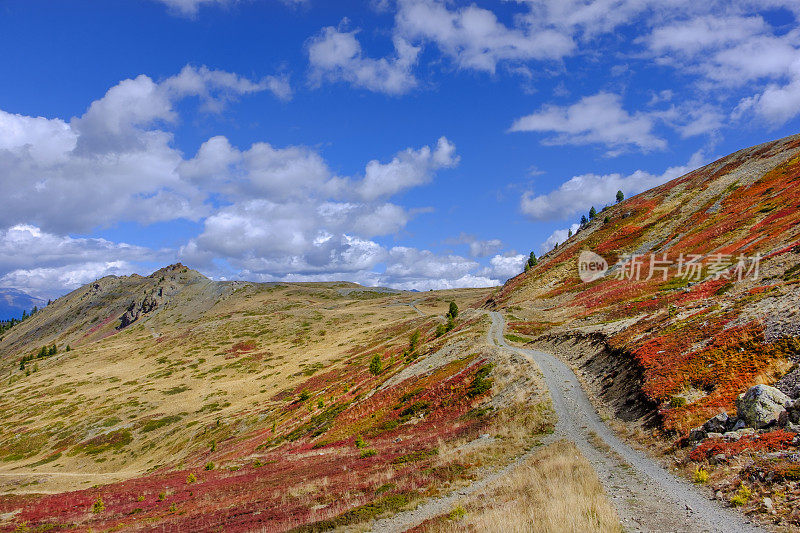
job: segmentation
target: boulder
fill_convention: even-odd
[[[715,433],[725,433],[732,425],[731,421],[727,413],[723,412],[713,417],[703,424],[702,428],[708,433],[714,432]]]
[[[738,441],[743,437],[747,435],[751,435],[755,433],[755,430],[752,428],[741,428],[741,429],[730,431],[723,434],[723,438],[727,441]]]
[[[784,404],[790,401],[789,397],[776,388],[765,385],[756,385],[743,394],[739,396],[736,403],[738,418],[742,419],[748,426],[760,429],[777,422],[782,411],[784,411]]]
[[[704,440],[707,436],[707,432],[701,427],[693,428],[689,433],[688,438],[690,442],[696,442]]]

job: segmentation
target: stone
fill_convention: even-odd
[[[707,437],[707,433],[702,427],[698,427],[691,430],[688,437],[691,442],[695,442],[703,440]]]
[[[726,462],[727,458],[726,454],[721,453],[720,454],[716,454],[710,458],[709,459],[709,463],[713,465],[720,464]]]
[[[737,419],[734,424],[732,430],[732,431],[736,431],[742,429],[746,427],[746,425],[745,421],[741,419]]]
[[[723,438],[723,434],[718,432],[708,432],[707,434],[707,438],[710,439],[721,439]]]
[[[727,413],[723,412],[713,417],[703,424],[702,428],[708,433],[714,432],[717,433],[724,433],[728,430],[729,424],[730,419]]]
[[[724,498],[723,492],[718,490],[718,491],[715,492],[715,498],[720,501],[722,501]]]
[[[766,427],[777,422],[782,411],[784,411],[784,404],[791,399],[776,388],[765,385],[756,385],[743,394],[739,396],[736,403],[738,418],[744,420],[747,425],[754,428],[759,429]]]
[[[766,511],[767,512],[771,514],[776,514],[771,498],[767,497],[766,497],[764,498],[763,499],[763,504]]]

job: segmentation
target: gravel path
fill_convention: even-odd
[[[554,409],[558,417],[556,435],[573,441],[594,467],[607,492],[617,509],[624,528],[629,531],[675,531],[752,532],[763,531],[737,512],[722,507],[707,497],[695,486],[675,476],[643,453],[633,449],[620,440],[599,417],[570,367],[556,357],[539,351],[508,346],[503,336],[505,324],[502,315],[493,311],[490,337],[501,346],[531,359],[540,367],[551,395]]]
[[[698,488],[670,473],[655,461],[621,441],[599,417],[570,367],[554,356],[538,351],[508,346],[503,336],[505,324],[502,315],[493,311],[489,339],[506,349],[514,351],[535,362],[543,373],[558,419],[554,435],[549,440],[563,438],[573,442],[593,466],[606,491],[616,508],[625,531],[668,532],[756,532],[763,531],[737,512],[722,507],[702,494]],[[508,465],[451,494],[429,500],[414,509],[375,522],[372,528],[374,532],[401,532],[416,526],[424,521],[449,512],[465,496],[476,492],[509,472],[537,450],[535,449],[524,454]]]

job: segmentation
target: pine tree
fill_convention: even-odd
[[[618,203],[624,200],[624,195],[622,191],[621,190],[618,190],[617,194],[616,192],[616,202]]]
[[[591,220],[595,218],[597,214],[596,210],[593,205],[589,212],[589,219]]]
[[[526,271],[533,267],[537,265],[538,261],[538,260],[533,250],[530,254],[526,264]]]
[[[580,224],[583,226],[587,224],[588,222],[588,220],[586,216],[584,215],[582,215]]]
[[[457,304],[453,301],[451,301],[449,305],[449,309],[447,315],[445,316],[449,319],[453,320],[457,317],[459,312]]]
[[[573,234],[572,231],[571,227],[569,230],[568,228],[568,238],[571,238]]]

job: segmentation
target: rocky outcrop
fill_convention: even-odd
[[[120,318],[120,324],[117,329],[122,329],[128,326],[137,320],[143,315],[150,313],[160,306],[164,299],[163,289],[159,288],[152,293],[147,295],[140,301],[131,301],[125,313]]]
[[[777,423],[786,406],[791,402],[790,398],[778,389],[765,385],[756,385],[737,398],[737,415],[747,426],[760,429]]]

